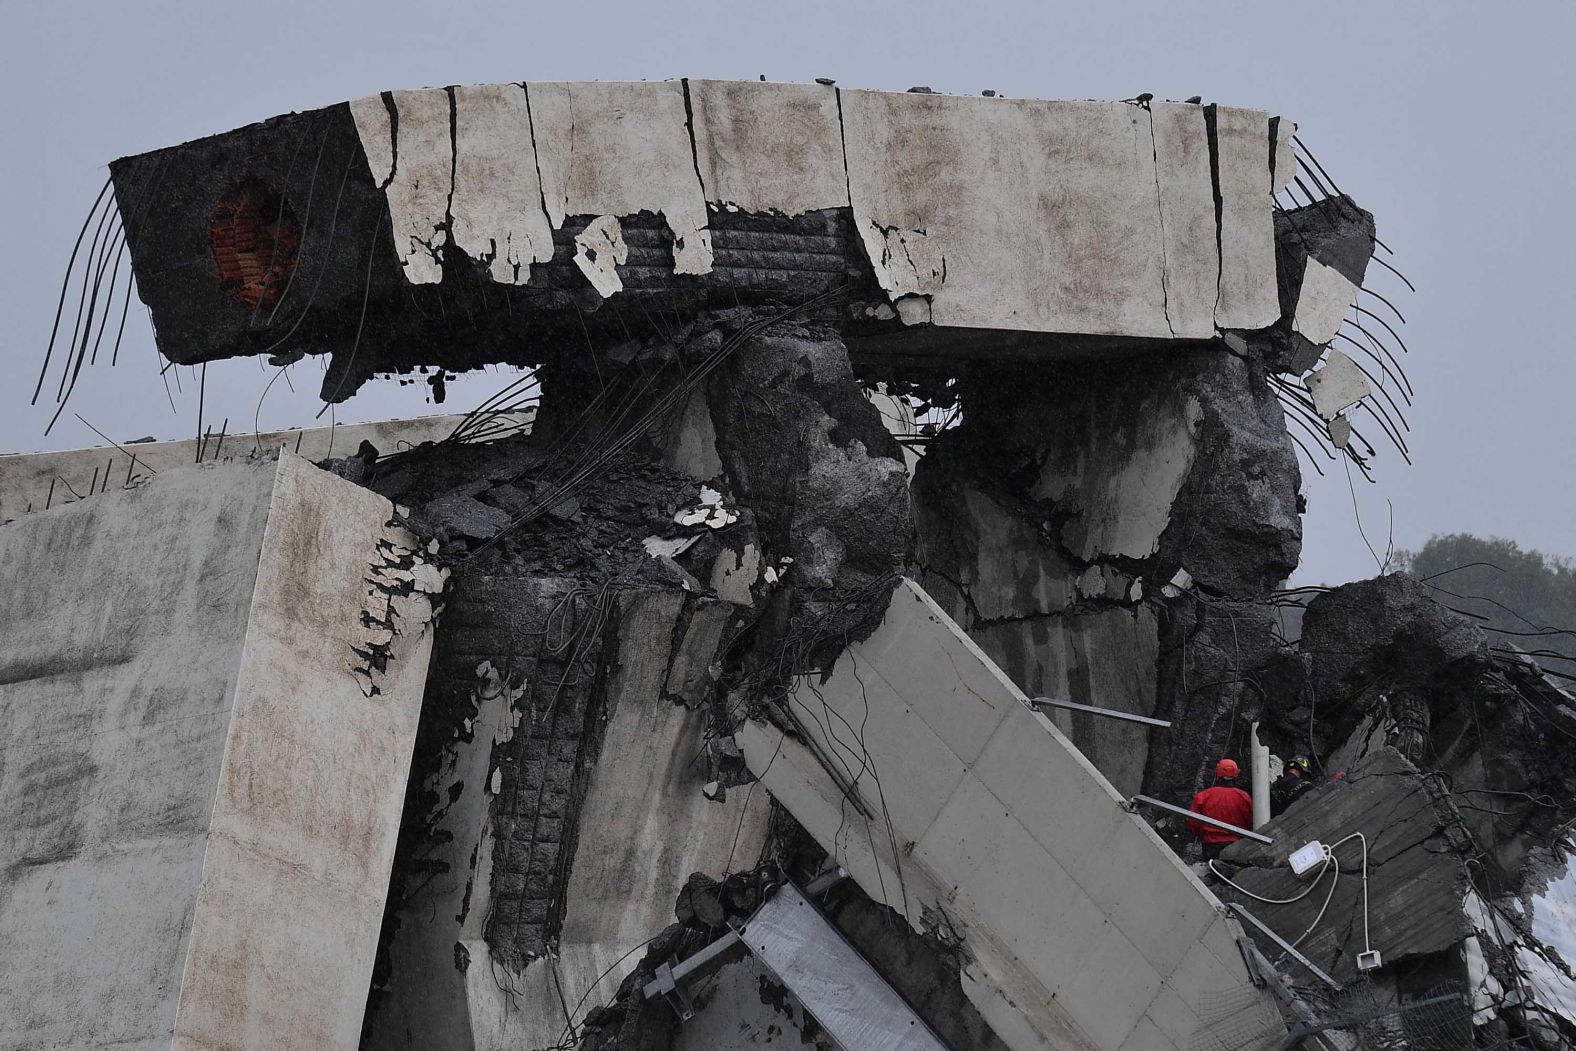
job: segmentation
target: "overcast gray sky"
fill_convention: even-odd
[[[1379,232],[1419,291],[1397,299],[1398,282],[1376,280],[1407,317],[1408,371],[1418,396],[1411,414],[1414,467],[1382,449],[1375,486],[1356,479],[1362,524],[1381,556],[1392,529],[1397,546],[1416,546],[1436,531],[1501,535],[1550,552],[1576,556],[1576,504],[1569,409],[1576,376],[1568,328],[1576,263],[1576,224],[1567,198],[1576,150],[1569,110],[1576,7],[1571,1],[1498,3],[1325,1],[1316,4],[1093,2],[1066,5],[1026,0],[882,3],[735,0],[725,3],[528,3],[298,2],[6,3],[0,6],[1,184],[10,249],[0,256],[0,352],[9,378],[0,386],[0,451],[101,445],[72,409],[115,438],[190,436],[197,403],[189,374],[172,410],[158,378],[147,315],[135,310],[117,368],[86,371],[69,411],[46,438],[46,408],[28,405],[71,244],[111,159],[383,89],[525,79],[653,79],[698,76],[807,80],[827,75],[848,86],[1070,98],[1125,98],[1141,92],[1258,107],[1290,117],[1337,181],[1377,216]],[[1345,474],[1309,478],[1303,581],[1337,581],[1371,575],[1377,567],[1358,530]],[[253,360],[210,366],[206,416],[248,431],[268,374]],[[377,381],[336,411],[340,422],[432,412],[419,386]],[[317,412],[317,378],[305,373],[294,394],[277,383],[259,410],[264,429],[304,424]],[[486,375],[451,386],[445,409],[467,409],[499,384]]]

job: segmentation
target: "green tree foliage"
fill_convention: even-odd
[[[1576,565],[1571,559],[1522,549],[1515,541],[1462,534],[1433,535],[1419,550],[1397,552],[1397,566],[1434,590],[1434,597],[1447,606],[1474,616],[1497,644],[1512,644],[1533,653],[1547,669],[1565,676],[1576,675]]]

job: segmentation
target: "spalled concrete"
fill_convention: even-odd
[[[844,336],[886,356],[906,326],[931,325],[998,347],[1018,341],[1045,355],[1072,346],[1103,353],[1129,340],[1206,341],[1227,330],[1265,328],[1278,318],[1272,185],[1271,117],[1256,110],[1162,102],[1049,101],[852,90],[829,85],[682,80],[661,82],[534,82],[392,91],[180,147],[170,156],[151,154],[116,162],[117,194],[124,201],[166,195],[150,213],[179,236],[149,239],[137,210],[125,216],[137,282],[176,361],[267,351],[303,309],[291,296],[259,320],[222,287],[204,288],[211,195],[192,184],[256,182],[279,194],[294,216],[311,218],[316,199],[310,181],[278,174],[306,136],[319,139],[345,172],[341,234],[324,245],[310,221],[286,263],[309,281],[320,345],[358,344],[330,373],[324,396],[339,401],[372,374],[440,357],[453,369],[504,361],[537,364],[542,335],[600,331],[611,316],[584,320],[608,299],[676,315],[750,302],[790,302],[841,284],[854,294],[838,320]],[[938,336],[934,347],[963,354],[967,341]],[[574,248],[590,240],[601,246],[592,262]],[[467,319],[466,336],[454,330],[451,314]]]
[[[140,486],[26,517],[0,529],[0,581],[10,599],[0,617],[6,643],[0,689],[5,748],[0,754],[0,798],[7,812],[28,815],[0,849],[0,936],[11,964],[0,971],[0,1047],[136,1046],[267,1048],[303,1043],[324,1048],[356,1047],[431,642],[430,596],[412,583],[419,557],[388,502],[288,455],[173,469]],[[316,566],[342,566],[338,573],[302,572]]]

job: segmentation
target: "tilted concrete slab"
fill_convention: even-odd
[[[168,470],[138,487],[113,491],[0,526],[0,811],[8,815],[0,844],[0,1047],[355,1048],[358,1042],[431,644],[429,594],[441,573],[418,562],[413,537],[391,524],[392,504],[286,453]]]
[[[791,711],[802,735],[788,735],[764,721],[749,721],[739,739],[751,770],[872,897],[903,913],[916,931],[948,931],[963,942],[965,990],[997,1035],[1016,1051],[1041,1048],[1187,1048],[1202,994],[1253,990],[1236,945],[1239,929],[1212,895],[1049,720],[1029,707],[1024,696],[915,583],[903,581],[876,633],[845,651],[826,680],[807,680],[792,697]],[[1260,998],[1265,1018],[1278,1017],[1273,1003]]]

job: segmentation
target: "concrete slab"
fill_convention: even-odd
[[[1273,324],[1280,315],[1277,287],[1270,171],[1268,115],[1262,111],[1217,105],[1213,108],[1216,138],[1216,181],[1221,200],[1219,231],[1220,259],[1220,286],[1214,321],[1219,328],[1258,329]]]
[[[883,286],[895,297],[906,292],[928,294],[935,325],[1170,337],[1162,282],[1164,257],[1156,197],[1155,152],[1146,111],[1119,103],[1055,102],[861,91],[841,91],[848,173],[855,222]],[[921,264],[921,270],[935,279],[905,285],[899,266]],[[1192,247],[1199,260],[1213,253],[1211,243]],[[1186,255],[1173,261],[1180,268],[1193,262]]]
[[[1112,787],[1021,694],[914,583],[904,581],[893,598],[894,611],[868,640],[850,647],[815,700],[827,719],[869,728],[850,750],[870,757],[882,774],[879,793],[870,777],[853,783],[862,811],[842,800],[838,780],[820,766],[815,752],[755,722],[740,739],[749,767],[871,896],[898,909],[922,932],[945,920],[971,958],[965,990],[997,1035],[1014,1049],[1047,1046],[1119,1048],[1161,993],[1162,978],[1184,970],[1203,987],[1242,990],[1257,997],[1239,960],[1233,971],[1210,949],[1226,930],[1217,902],[1140,819],[1126,812]],[[927,653],[947,653],[945,678],[964,684],[986,724],[998,724],[960,779],[929,750],[909,757],[905,744],[874,728],[930,706],[917,697],[953,688],[911,671]],[[932,800],[945,789],[945,804],[930,818],[931,805],[898,807],[893,802],[916,792]],[[1179,1015],[1161,1010],[1149,1020],[1158,1027],[1183,1024]],[[972,737],[947,725],[937,744],[951,737],[972,749]],[[1191,1034],[1162,1028],[1162,1036],[1179,1044]],[[856,669],[864,690],[847,689]],[[807,705],[804,688],[794,704]]]
[[[386,188],[392,176],[395,162],[392,121],[389,104],[381,94],[349,100],[348,105],[374,183],[380,188]]]
[[[1118,1051],[1176,1051],[1187,1045],[1179,1045],[1170,1040],[1152,1020],[1147,1016],[1141,1018]]]
[[[965,777],[914,851],[917,859],[935,872],[947,872],[969,888],[968,904],[977,914],[972,918],[1001,932],[1004,942],[1016,957],[1038,973],[1045,973],[1066,948],[1062,941],[1067,914],[1074,909],[1098,916],[1098,910],[1076,884],[977,777]]]
[[[836,89],[825,85],[695,79],[686,81],[692,110],[696,160],[708,203],[751,212],[773,212],[791,216],[814,210],[850,206]]]
[[[807,730],[819,754],[832,763],[846,785],[856,786],[878,815],[887,812],[898,830],[922,830],[933,822],[964,777],[965,763],[878,673],[862,673],[856,660],[849,660],[847,668],[823,684],[812,684],[791,696],[794,715]],[[901,792],[889,780],[915,764],[927,771],[923,779],[905,779]],[[899,840],[899,845],[919,839],[917,835]]]
[[[527,82],[526,89],[531,109],[538,166],[549,220],[554,228],[562,227],[566,216],[587,215],[628,216],[644,210],[663,214],[675,239],[674,260],[676,273],[704,274],[711,270],[712,253],[704,194],[695,168],[682,83],[669,82]]]
[[[1304,381],[1320,416],[1332,422],[1345,410],[1372,393],[1364,372],[1349,356],[1338,350],[1330,350],[1323,367],[1309,374]]]
[[[453,186],[454,142],[451,132],[451,99],[446,88],[391,92],[398,116],[394,142],[393,174],[385,191],[394,244],[407,280],[412,284],[439,283],[442,278],[440,251],[448,236],[446,229],[449,200]]]
[[[429,595],[409,590],[392,595],[368,585],[367,578],[416,565],[414,538],[392,526],[389,502],[290,455],[171,469],[137,488],[112,492],[0,526],[0,635],[8,640],[0,664],[0,806],[28,816],[0,849],[0,939],[34,963],[0,973],[0,1047],[357,1047],[431,641]],[[374,676],[360,667],[373,618],[395,622],[385,671]],[[341,566],[345,572],[302,573],[302,566]]]
[[[523,285],[530,279],[531,264],[548,262],[553,256],[552,230],[547,217],[537,168],[529,109],[524,88],[516,83],[454,88],[455,143],[451,235],[456,246],[487,266],[495,283]]]
[[[1164,262],[1163,286],[1166,315],[1172,333],[1179,338],[1205,339],[1214,335],[1214,308],[1219,286],[1219,259],[1196,249],[1214,239],[1217,229],[1206,120],[1202,106],[1151,101],[1149,109]]]
[[[1331,341],[1339,330],[1347,310],[1356,299],[1359,288],[1341,272],[1308,255],[1293,317],[1293,330],[1315,344],[1322,345]]]
[[[846,670],[839,666],[822,689],[835,683],[849,688],[848,675],[855,676],[854,687],[878,677],[928,726],[963,763],[972,764],[1004,717],[1022,707],[1004,696],[974,691],[956,673],[957,661],[977,662],[982,654],[968,636],[923,631],[920,621],[938,623],[947,616],[923,590],[899,588],[894,594],[878,638],[849,657]],[[912,628],[934,639],[935,646],[921,648],[904,645]]]
[[[696,80],[660,82],[537,82],[524,85],[529,142],[520,130],[518,84],[391,94],[401,118],[393,124],[379,96],[350,104],[375,183],[385,183],[396,241],[409,280],[428,283],[442,277],[428,246],[440,238],[451,160],[455,175],[454,241],[506,283],[520,283],[546,250],[538,217],[543,207],[551,229],[578,214],[620,220],[643,210],[664,215],[675,237],[674,272],[706,275],[713,267],[707,207],[795,216],[818,209],[849,208],[877,279],[905,324],[1160,339],[1209,339],[1222,327],[1259,329],[1277,319],[1271,188],[1270,117],[1256,110],[1179,104],[1033,100],[838,89],[827,85]],[[1278,123],[1276,162],[1290,158],[1290,121]],[[451,158],[446,116],[452,92],[458,155]],[[529,186],[539,171],[543,204],[531,204]]]

